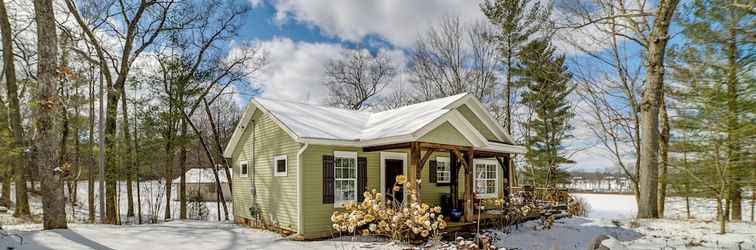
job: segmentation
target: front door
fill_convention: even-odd
[[[392,190],[396,182],[396,177],[403,174],[403,160],[395,159],[385,159],[385,184],[386,190],[384,190],[386,195],[386,200],[395,200],[399,202],[403,201],[403,187],[398,191]]]

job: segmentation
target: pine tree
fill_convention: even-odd
[[[673,50],[672,91],[676,116],[672,123],[673,135],[685,135],[683,142],[673,136],[673,145],[682,143],[687,162],[681,170],[695,183],[695,186],[717,199],[717,211],[720,222],[720,233],[726,233],[726,222],[730,213],[740,219],[740,187],[749,183],[747,177],[753,164],[753,143],[756,132],[754,109],[756,111],[756,88],[754,76],[748,73],[753,71],[753,50],[747,36],[738,32],[752,33],[753,28],[748,25],[748,17],[736,18],[737,9],[729,9],[721,5],[722,1],[695,1],[685,9],[691,14],[681,22],[686,40],[683,45]],[[734,200],[733,193],[738,195]]]
[[[720,133],[724,135],[724,153],[723,159],[732,180],[726,199],[726,206],[723,210],[725,215],[730,214],[733,220],[741,220],[742,186],[749,182],[747,168],[753,164],[746,147],[754,141],[753,119],[754,109],[754,76],[747,72],[753,72],[754,52],[752,37],[756,29],[753,25],[753,15],[745,10],[731,5],[725,0],[697,0],[685,5],[686,14],[681,21],[686,41],[686,49],[679,52],[680,63],[676,77],[690,92],[687,96],[695,96],[694,101],[696,110],[710,109],[720,121],[720,125],[702,128],[713,133]],[[691,76],[700,81],[696,87],[690,85]]]
[[[517,57],[521,50],[526,46],[532,35],[542,31],[547,28],[548,18],[550,14],[550,8],[546,8],[537,1],[533,2],[530,0],[498,0],[490,1],[488,0],[481,4],[481,8],[491,24],[495,26],[497,30],[496,34],[491,34],[489,38],[496,43],[501,57],[502,63],[505,68],[506,81],[503,96],[505,100],[505,125],[508,133],[512,133],[511,105],[513,100],[512,96],[520,86],[518,87],[514,78]]]
[[[508,133],[512,135],[512,106],[518,91],[522,86],[517,83],[515,76],[518,55],[534,34],[543,33],[551,28],[549,18],[551,11],[551,6],[541,6],[540,1],[522,0],[487,0],[480,4],[481,10],[495,28],[495,32],[487,35],[487,39],[496,44],[506,79],[501,95],[504,99],[504,126]],[[514,158],[509,159],[510,172],[516,173],[516,168],[514,164]],[[509,181],[510,186],[517,185],[516,175],[512,175]]]
[[[520,60],[518,72],[522,77],[520,81],[526,88],[522,95],[522,103],[528,107],[532,115],[532,119],[525,124],[530,132],[526,137],[528,148],[526,158],[530,167],[534,169],[528,177],[548,187],[554,187],[568,177],[560,167],[564,164],[573,163],[565,155],[563,141],[572,137],[570,133],[572,127],[569,122],[574,115],[568,97],[573,89],[570,82],[572,76],[565,65],[565,55],[556,55],[555,48],[546,40],[539,39],[529,43],[520,54]]]

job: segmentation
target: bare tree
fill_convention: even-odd
[[[611,37],[626,39],[634,42],[644,50],[644,56],[645,82],[638,108],[639,115],[640,155],[638,167],[639,177],[639,201],[638,218],[644,218],[659,217],[657,202],[659,160],[658,156],[660,140],[659,131],[659,111],[663,95],[664,61],[665,52],[669,38],[668,31],[672,18],[678,4],[678,0],[661,0],[654,6],[655,10],[649,10],[649,6],[636,1],[626,0],[613,1],[605,0],[593,0],[585,2],[576,2],[572,4],[565,4],[563,9],[575,16],[577,20],[568,18],[566,27],[577,29],[588,27],[594,27]]]
[[[470,26],[463,25],[458,18],[449,17],[445,19],[418,40],[415,47],[411,52],[410,72],[412,76],[410,80],[416,92],[416,99],[420,101],[443,97],[465,92],[471,93],[477,97],[484,103],[491,104],[495,96],[493,92],[496,78],[495,74],[497,65],[497,53],[495,44],[488,41],[484,36],[490,32],[482,23],[477,23]]]
[[[330,93],[329,100],[330,104],[336,106],[354,110],[360,110],[371,105],[369,100],[381,91],[393,80],[397,73],[396,67],[391,63],[390,59],[383,51],[374,56],[367,50],[358,50],[343,53],[341,57],[330,62],[325,68],[326,79],[325,84],[328,88]]]
[[[58,157],[59,152],[57,147],[60,139],[60,134],[56,129],[57,122],[56,115],[61,111],[57,93],[58,86],[56,74],[57,62],[57,34],[52,0],[34,0],[34,7],[37,26],[37,38],[39,58],[38,67],[38,86],[35,98],[34,120],[36,131],[36,144],[39,161],[42,187],[43,203],[43,225],[45,230],[50,229],[67,228],[62,180],[68,171]]]
[[[179,28],[170,33],[169,40],[157,58],[161,68],[158,77],[160,89],[168,107],[163,137],[165,138],[166,165],[164,177],[168,186],[172,184],[175,155],[177,148],[179,155],[180,177],[179,190],[180,210],[179,215],[182,219],[186,218],[186,180],[184,172],[186,171],[186,143],[178,143],[190,139],[189,124],[185,117],[192,117],[207,97],[210,103],[233,83],[242,83],[265,63],[265,54],[256,45],[240,44],[227,52],[220,50],[220,44],[230,41],[236,34],[246,13],[249,9],[248,5],[227,4],[218,0],[199,2],[192,9],[197,12]],[[170,189],[166,189],[166,201],[171,202]],[[170,219],[170,206],[166,206],[165,217]],[[229,171],[226,171],[230,187],[232,184]],[[228,164],[223,164],[226,169]]]
[[[117,107],[132,65],[142,52],[152,45],[160,34],[169,28],[169,12],[174,6],[174,1],[159,1],[155,0],[135,1],[89,2],[84,4],[83,13],[73,0],[65,0],[66,6],[87,38],[87,42],[93,46],[97,56],[90,60],[97,61],[106,84],[107,91],[105,137],[106,151],[108,155],[106,167],[106,211],[102,221],[112,224],[119,223],[117,214],[116,203],[117,162],[115,157],[112,157],[116,150]],[[116,37],[121,49],[119,55],[107,48],[102,38],[97,36],[95,32],[101,32]],[[115,78],[111,73],[111,66],[116,74]]]

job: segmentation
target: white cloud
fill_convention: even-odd
[[[344,53],[352,50],[338,44],[328,43],[317,43],[294,41],[288,38],[274,38],[266,41],[258,41],[258,45],[266,52],[268,64],[251,79],[252,86],[261,89],[263,97],[309,103],[321,104],[325,102],[328,95],[328,90],[323,83],[325,78],[324,67],[330,61],[338,58]],[[377,53],[384,53],[398,66],[406,64],[406,58],[403,52],[399,50],[381,50]],[[393,83],[386,87],[381,94],[387,94],[394,90],[397,83]],[[235,86],[234,93],[244,92],[239,86]],[[237,101],[249,98],[241,97]],[[234,56],[231,52],[229,56]],[[239,102],[243,104],[247,102]]]
[[[327,90],[322,83],[324,65],[329,61],[338,57],[346,49],[337,44],[321,43],[295,42],[287,38],[274,38],[274,39],[260,42],[260,46],[268,53],[268,64],[255,79],[253,84],[261,89],[264,97],[304,102],[321,103],[327,95]]]
[[[300,23],[318,26],[325,33],[350,41],[358,42],[368,35],[377,35],[384,38],[391,43],[403,47],[409,47],[413,45],[418,35],[427,32],[432,24],[436,23],[446,16],[458,16],[464,22],[470,22],[484,19],[476,1],[440,0],[430,2],[424,1],[389,0],[381,1],[324,0],[323,0],[276,0],[271,3],[277,10],[276,21],[282,23],[293,20]]]

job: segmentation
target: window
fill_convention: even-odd
[[[240,170],[239,168],[240,177],[248,177],[248,162],[246,161],[241,161],[240,164]]]
[[[497,180],[498,172],[498,163],[493,160],[476,160],[474,165],[475,165],[474,171],[475,179],[475,188],[480,198],[495,198],[497,194],[498,186]]]
[[[341,206],[348,202],[357,200],[357,152],[341,152],[337,151],[333,153],[335,157],[334,162],[334,206]]]
[[[287,155],[281,155],[273,157],[273,160],[274,176],[287,176],[288,166]]]
[[[450,161],[448,157],[437,157],[436,160],[437,163],[436,168],[436,183],[449,183],[450,181]]]

